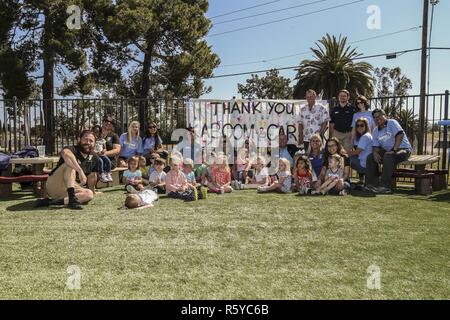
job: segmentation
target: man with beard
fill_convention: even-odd
[[[39,199],[36,204],[36,207],[40,207],[52,205],[66,205],[71,209],[82,209],[81,203],[86,203],[93,199],[95,188],[95,184],[97,180],[98,158],[93,152],[95,141],[95,137],[92,131],[88,130],[83,130],[80,135],[78,144],[73,146],[66,147],[62,150],[60,159],[57,165],[49,175],[46,184],[47,193],[49,198]],[[83,188],[86,183],[89,189]]]

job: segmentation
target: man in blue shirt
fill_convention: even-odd
[[[295,153],[300,149],[297,147],[293,144],[288,144],[288,138],[284,132],[281,128],[279,135],[279,157],[281,158],[285,158],[289,161],[291,168],[292,169],[295,165],[294,161]]]
[[[406,161],[410,156],[412,151],[412,147],[404,131],[398,122],[393,119],[387,119],[385,112],[380,109],[375,109],[372,113],[376,127],[373,133],[373,153],[367,157],[366,170],[366,190],[382,194],[388,194],[392,193],[391,184],[392,175],[396,165],[401,162]],[[381,183],[380,187],[379,172],[379,164],[382,164]]]

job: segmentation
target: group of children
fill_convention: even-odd
[[[123,182],[128,193],[124,206],[129,209],[151,206],[158,198],[158,193],[165,193],[168,197],[188,201],[194,201],[207,198],[208,192],[219,194],[229,193],[237,189],[256,189],[258,193],[273,192],[289,193],[295,191],[302,195],[309,194],[326,194],[342,180],[344,175],[342,157],[338,155],[330,156],[328,166],[323,182],[318,180],[312,168],[309,157],[304,154],[296,155],[295,160],[295,167],[292,174],[289,161],[281,157],[278,162],[278,170],[276,175],[269,175],[266,160],[263,156],[256,156],[253,161],[249,158],[248,151],[244,151],[238,158],[234,180],[226,155],[222,153],[211,153],[208,160],[200,165],[194,165],[192,159],[187,158],[183,159],[182,154],[175,151],[170,155],[168,167],[165,160],[159,157],[153,158],[151,166],[147,166],[145,157],[131,157],[128,162],[128,169],[123,174]],[[347,195],[344,190],[339,195]]]

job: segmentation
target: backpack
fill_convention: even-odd
[[[7,154],[2,152],[0,152],[0,171],[5,170],[8,168],[10,161],[11,157]]]
[[[31,158],[38,157],[38,152],[36,147],[32,146],[28,146],[21,150],[16,152],[11,155],[12,158]]]

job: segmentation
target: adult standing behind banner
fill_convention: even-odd
[[[374,109],[373,114],[374,121],[377,126],[374,130],[373,135],[373,153],[367,157],[366,170],[366,190],[384,194],[388,194],[392,193],[391,184],[392,177],[395,166],[399,163],[407,160],[410,156],[412,151],[412,147],[404,131],[398,122],[393,119],[387,119],[385,112],[381,109]],[[383,165],[381,176],[381,185],[379,188],[379,164]]]
[[[132,121],[128,127],[128,131],[122,134],[119,139],[121,148],[119,159],[119,167],[128,167],[127,161],[132,157],[142,155],[143,151],[142,146],[142,139],[140,136],[140,123],[137,121]]]
[[[117,134],[113,132],[115,122],[112,116],[107,115],[103,118],[102,127],[102,136],[104,140],[105,138],[106,144],[106,150],[102,150],[102,152],[98,154],[101,156],[107,156],[111,161],[111,166],[113,170],[117,165],[116,157],[120,154],[121,148],[119,138]]]
[[[93,132],[89,130],[84,130],[80,135],[79,140],[77,145],[66,147],[62,150],[60,158],[57,165],[50,174],[46,182],[46,190],[49,198],[41,199],[37,200],[35,207],[42,207],[52,205],[62,205],[66,204],[70,209],[82,209],[81,203],[86,203],[93,199],[95,191],[95,185],[97,181],[98,161],[97,155],[93,152],[95,143],[95,136]],[[89,189],[83,188],[86,183]]]
[[[316,102],[317,95],[315,91],[310,88],[306,93],[307,104],[300,108],[299,115],[299,145],[304,144],[304,150],[308,150],[309,146],[310,139],[313,134],[319,134],[322,138],[328,126],[330,119],[328,110],[323,105]]]
[[[356,110],[349,102],[350,96],[350,92],[344,89],[339,91],[338,97],[339,101],[339,105],[333,108],[330,115],[331,118],[329,132],[329,136],[338,138],[344,148],[348,153],[352,148],[351,137],[353,116]]]

